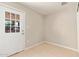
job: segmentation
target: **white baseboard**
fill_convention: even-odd
[[[41,44],[45,43],[45,41],[40,41],[42,42],[36,43],[30,46],[25,48],[25,50],[27,50],[31,48],[35,47]]]
[[[24,50],[28,50],[29,49],[37,46],[44,43],[48,43],[49,44],[58,46],[64,48],[74,51],[79,52],[78,49],[71,48],[63,45],[51,42],[47,41],[42,41],[40,42],[38,44],[38,42],[30,46],[25,48]],[[9,54],[9,56],[10,56],[10,55]]]
[[[46,43],[53,45],[54,45],[64,48],[74,51],[79,52],[78,49],[76,49],[69,47],[59,44],[50,42],[48,41],[44,41],[37,43],[26,48],[24,49],[27,50],[31,48],[35,47],[41,44]]]
[[[78,49],[71,48],[63,45],[51,42],[47,41],[42,41],[38,43],[37,41],[37,43],[30,46],[24,49],[24,50],[28,50],[29,49],[37,46],[44,43],[48,43],[49,44],[58,46],[64,48],[74,51],[79,52]],[[9,54],[9,56],[10,56],[10,55]]]
[[[46,41],[46,43],[58,46],[64,48],[74,51],[79,52],[78,49],[76,49],[69,47],[59,44],[50,42],[48,41]]]

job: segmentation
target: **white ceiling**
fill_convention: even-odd
[[[61,2],[21,2],[21,4],[22,4],[29,7],[30,8],[41,14],[46,15],[51,14],[49,13],[54,13],[55,12],[61,8]]]

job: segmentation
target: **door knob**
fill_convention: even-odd
[[[25,34],[23,33],[22,33],[23,35]]]

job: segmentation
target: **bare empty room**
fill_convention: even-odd
[[[79,6],[78,2],[0,2],[0,33],[0,57],[79,57]]]

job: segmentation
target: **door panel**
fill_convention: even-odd
[[[10,9],[5,7],[0,7],[0,28],[2,29],[0,30],[0,56],[9,56],[9,55],[13,54],[22,50],[25,48],[25,34],[24,33],[25,32],[25,19],[23,18],[25,16],[23,12],[20,11],[18,11],[14,9]],[[14,14],[17,14],[20,15],[20,21],[19,22],[20,22],[19,28],[20,27],[20,32],[18,32],[18,29],[17,32],[16,31],[14,32],[13,27],[11,32],[11,28],[10,28],[10,32],[7,32],[5,31],[5,24],[10,24],[8,22],[6,22],[6,20],[5,20],[5,13],[6,11],[12,13],[12,17],[10,13],[10,23],[12,24],[10,26],[14,26],[14,20],[16,22],[16,19],[14,19],[15,17],[14,17]],[[7,19],[9,16],[6,16]],[[8,15],[9,13],[6,13]],[[17,17],[18,20],[19,18]],[[13,21],[11,22],[11,21]],[[12,18],[12,19],[11,18]],[[8,21],[8,20],[7,20]],[[6,23],[5,23],[6,22]],[[7,30],[8,31],[8,30]]]

